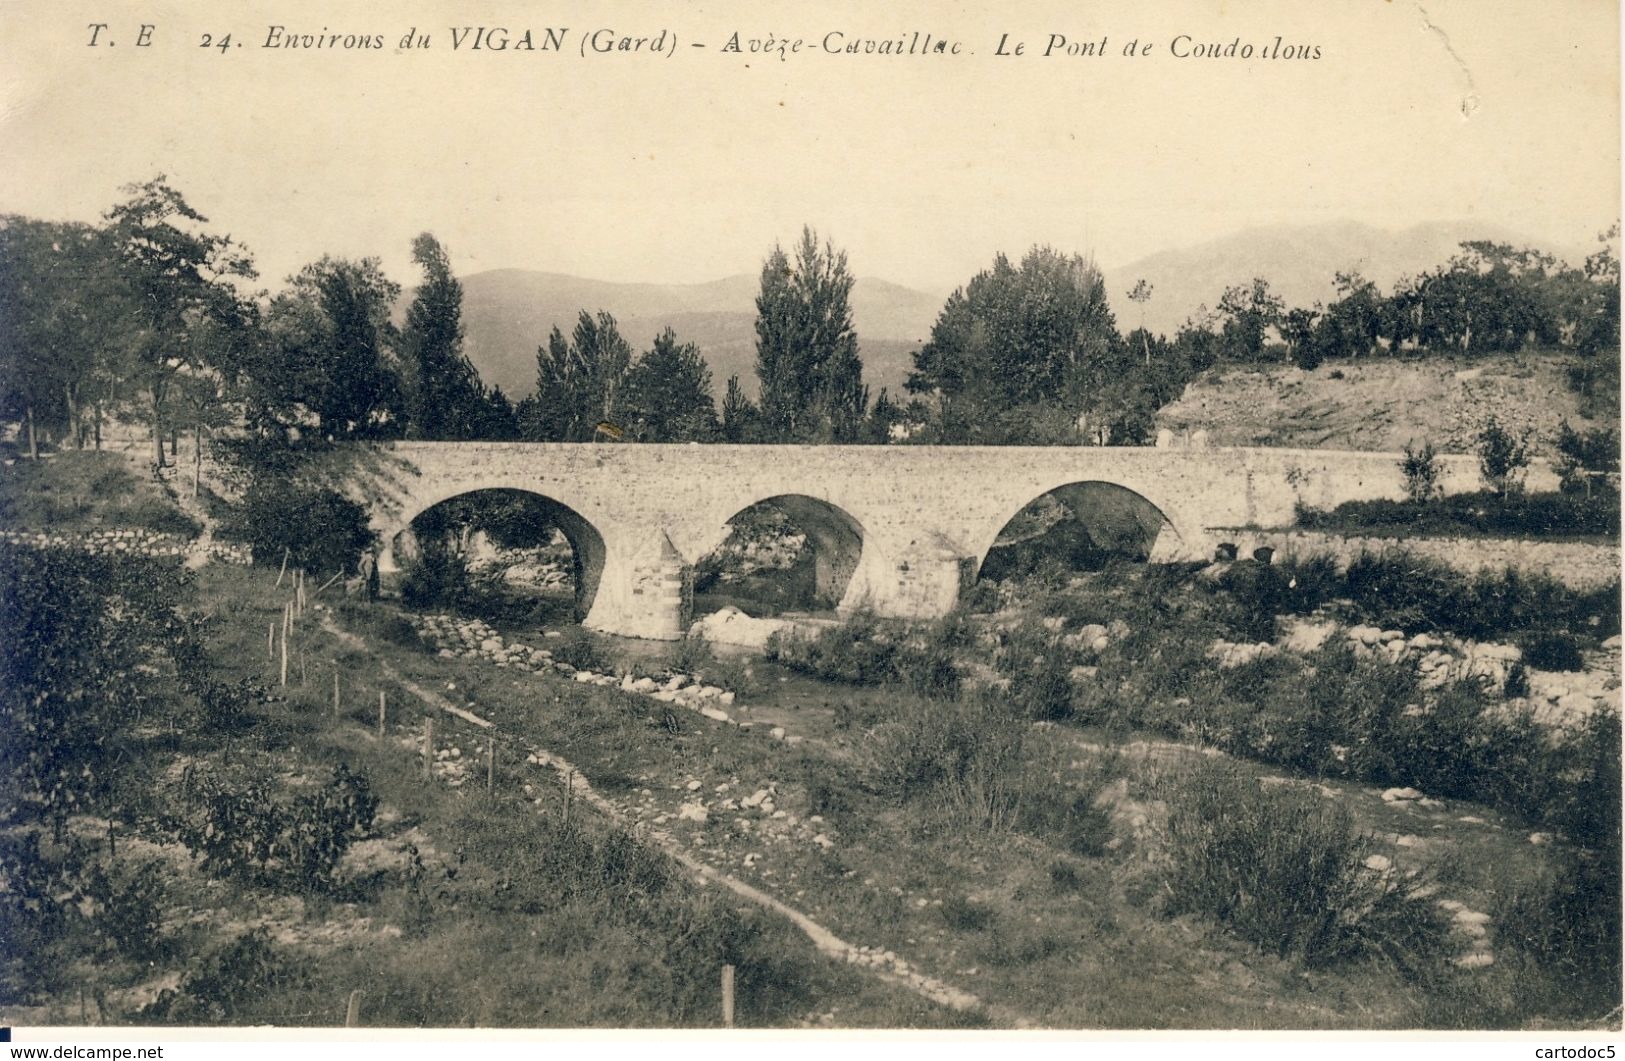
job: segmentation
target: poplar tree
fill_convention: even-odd
[[[462,286],[452,273],[448,254],[434,236],[425,231],[413,241],[413,258],[425,275],[409,309],[401,337],[408,405],[409,434],[415,438],[452,440],[479,437],[490,409],[477,371],[462,350],[464,331],[461,318]]]
[[[862,382],[862,366],[849,300],[854,283],[844,252],[837,252],[827,240],[821,247],[813,230],[805,227],[793,260],[777,244],[764,262],[757,299],[757,373],[760,383],[760,420],[767,440],[785,442],[851,442],[858,436],[868,398]]]

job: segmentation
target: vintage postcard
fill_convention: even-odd
[[[1616,1041],[1620,1028],[1620,7],[1609,0],[1178,0],[1008,4],[425,0],[399,2],[3,0],[0,29],[0,1021],[19,1044],[253,1042],[332,1028],[376,1050],[425,1029],[1321,1033],[1540,1031],[1570,1045]]]

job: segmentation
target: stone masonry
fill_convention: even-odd
[[[731,518],[761,500],[784,500],[820,550],[820,576],[843,613],[866,607],[883,616],[929,619],[951,611],[1005,524],[1032,500],[1063,487],[1095,483],[1094,491],[1062,491],[1062,502],[1086,507],[1092,495],[1128,499],[1147,533],[1147,553],[1155,560],[1210,559],[1220,527],[1287,527],[1298,503],[1327,508],[1348,500],[1403,497],[1399,454],[1244,448],[785,446],[402,442],[340,445],[316,461],[311,474],[366,504],[384,547],[378,570],[387,579],[396,569],[392,543],[420,512],[449,498],[483,489],[520,489],[545,497],[576,553],[578,595],[588,627],[625,636],[672,639],[686,629],[684,572],[723,541]],[[1442,485],[1450,493],[1481,488],[1476,458],[1446,455]]]

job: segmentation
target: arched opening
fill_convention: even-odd
[[[1111,482],[1089,481],[1066,484],[1049,490],[1018,510],[1002,527],[982,560],[978,578],[1001,581],[1047,571],[1097,571],[1115,560],[1146,561],[1161,535],[1175,533],[1163,512],[1141,494]]]
[[[518,489],[482,489],[456,495],[421,510],[390,542],[395,566],[394,587],[407,603],[417,606],[456,606],[498,616],[552,623],[579,622],[591,609],[603,571],[606,549],[601,533],[571,507],[544,495]]]
[[[754,617],[785,614],[833,612],[846,598],[863,552],[865,531],[849,513],[823,500],[805,495],[778,495],[748,506],[727,520],[728,531],[721,544],[695,565],[695,612],[702,615],[730,605]]]

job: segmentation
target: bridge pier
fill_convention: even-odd
[[[633,553],[611,549],[606,555],[590,609],[582,624],[601,633],[651,640],[679,640],[685,637],[692,619],[693,569],[663,531],[658,531]]]

